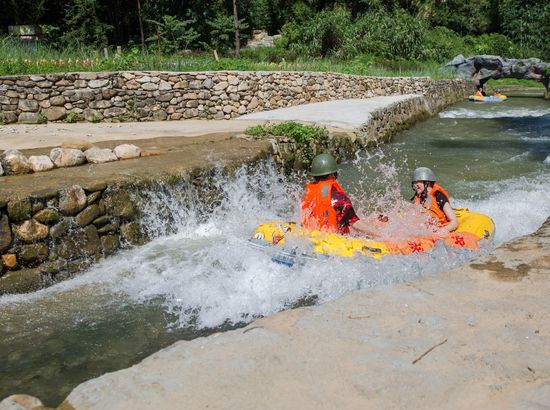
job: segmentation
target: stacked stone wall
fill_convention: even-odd
[[[472,91],[472,83],[460,80],[436,80],[426,77],[411,78],[369,77],[332,73],[296,72],[211,72],[189,73],[165,72],[107,72],[101,73],[73,73],[0,77],[0,123],[38,123],[50,121],[126,121],[204,119],[229,119],[249,113],[284,107],[331,100],[407,94],[421,94],[430,99],[430,106],[434,112],[440,107],[457,101]]]
[[[216,187],[215,180],[220,176],[219,172],[230,173],[232,168],[228,167],[224,172],[213,168],[198,169],[187,175],[165,175],[163,180],[145,179],[123,184],[115,183],[96,182],[85,185],[75,185],[61,189],[49,189],[33,192],[22,198],[0,199],[0,294],[28,292],[62,281],[87,268],[104,257],[114,254],[120,249],[146,244],[150,239],[149,228],[142,219],[147,205],[148,197],[144,193],[174,185],[194,199],[190,202],[200,203],[204,210],[210,209],[219,202],[221,193]]]

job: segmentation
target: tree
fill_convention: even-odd
[[[62,37],[62,42],[68,46],[91,47],[102,47],[107,45],[107,32],[112,27],[104,23],[99,18],[99,12],[96,0],[72,0],[66,8],[65,20],[66,30]]]
[[[240,39],[239,26],[239,22],[237,8],[237,4],[236,0],[232,0],[233,8],[233,22],[234,26],[235,44],[235,54],[238,59],[240,56]]]
[[[140,38],[142,49],[143,51],[145,48],[145,44],[143,26],[143,22],[141,12],[141,5],[140,0],[136,0],[137,2],[138,19],[139,23],[140,34]]]
[[[146,40],[150,42],[155,42],[158,40],[160,43],[160,48],[163,53],[170,54],[179,52],[182,50],[187,49],[199,38],[199,34],[191,25],[196,22],[192,19],[186,20],[180,20],[177,18],[170,15],[164,15],[160,21],[150,20],[147,21],[157,27],[157,35],[153,35]]]

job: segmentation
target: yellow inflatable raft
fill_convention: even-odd
[[[502,102],[508,99],[508,97],[504,95],[500,94],[502,95],[494,96],[484,96],[470,95],[469,97],[469,101],[481,103],[495,103]]]
[[[303,229],[294,222],[269,222],[258,226],[253,233],[250,241],[252,245],[264,248],[284,248],[288,242],[296,243],[300,241],[307,243],[311,251],[298,256],[333,256],[350,257],[356,255],[363,255],[378,259],[388,254],[398,254],[405,255],[417,252],[425,252],[432,248],[439,241],[444,241],[445,245],[473,249],[479,249],[480,242],[491,241],[494,233],[495,227],[491,218],[479,213],[471,212],[467,209],[454,209],[459,223],[457,230],[442,238],[414,238],[398,241],[379,241],[357,237],[346,236],[314,230]],[[284,257],[282,263],[291,265],[291,263],[286,263]]]

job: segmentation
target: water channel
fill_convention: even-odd
[[[248,323],[253,319],[301,304],[326,302],[354,289],[381,286],[439,272],[460,264],[474,255],[438,249],[427,255],[386,258],[379,262],[361,259],[333,259],[290,268],[275,263],[266,255],[245,245],[246,239],[256,225],[266,220],[293,220],[297,214],[297,202],[306,176],[285,178],[275,172],[271,163],[240,170],[235,179],[219,181],[226,198],[206,219],[200,205],[192,202],[184,187],[163,187],[143,194],[150,196],[146,226],[157,238],[143,247],[125,251],[104,261],[73,279],[31,294],[0,296],[0,399],[15,392],[39,396],[47,405],[56,406],[78,383],[107,372],[130,366],[150,354],[178,340],[194,338]],[[417,166],[431,166],[451,196],[453,206],[469,208],[490,215],[497,225],[495,244],[535,231],[550,214],[550,103],[540,98],[517,98],[501,104],[481,105],[465,102],[449,108],[437,116],[397,135],[392,143],[359,155],[341,166],[340,179],[359,213],[388,212],[403,198],[411,198],[410,173]]]

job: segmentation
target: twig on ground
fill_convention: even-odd
[[[359,319],[364,319],[372,317],[370,315],[362,316],[356,316],[348,315],[348,319],[356,320]]]
[[[243,334],[255,329],[260,329],[264,327],[261,326],[255,326],[248,329],[245,329],[243,332]]]
[[[442,345],[447,342],[448,339],[445,339],[445,340],[433,346],[421,355],[416,359],[412,361],[413,366],[415,364],[432,351],[436,348]]]
[[[434,294],[421,288],[420,287],[410,283],[407,283],[406,286],[409,286],[414,288],[422,292],[432,296],[436,296]]]

